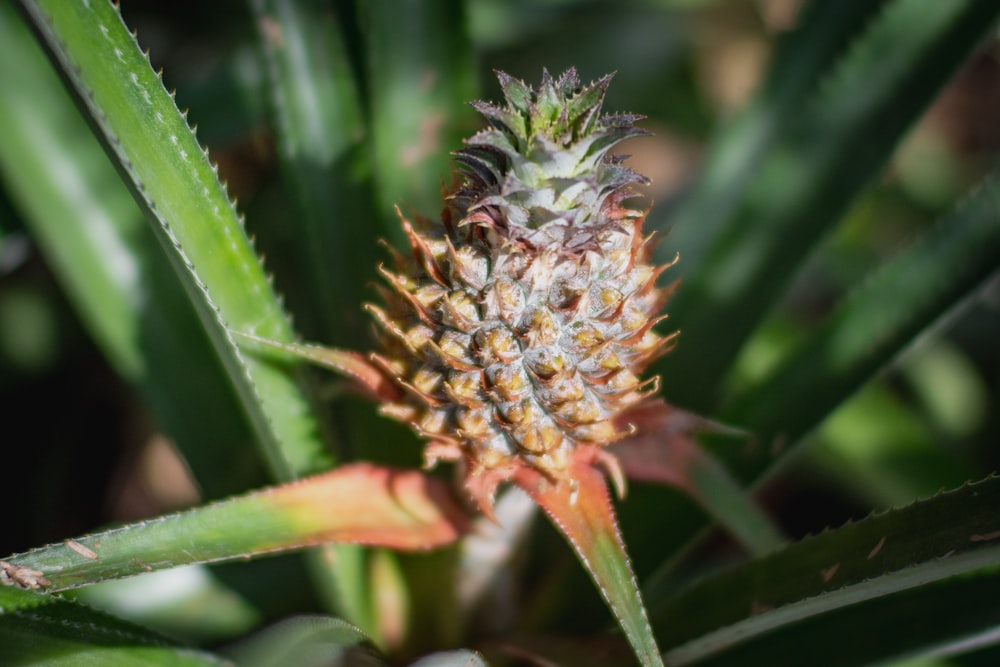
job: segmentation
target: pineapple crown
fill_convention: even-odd
[[[489,122],[489,127],[465,141],[466,147],[456,153],[456,160],[465,168],[465,182],[450,198],[451,213],[467,223],[484,223],[508,236],[538,244],[556,243],[570,246],[581,230],[606,226],[609,217],[620,219],[622,211],[617,205],[633,193],[629,186],[648,182],[646,178],[622,165],[625,156],[609,155],[608,150],[626,138],[649,134],[633,124],[643,116],[629,114],[599,115],[605,94],[613,75],[607,75],[584,87],[572,67],[555,79],[545,70],[537,90],[502,72],[496,71],[507,105],[502,107],[485,101],[472,104]]]

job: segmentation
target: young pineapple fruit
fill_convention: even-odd
[[[383,333],[384,352],[372,357],[400,388],[399,399],[383,405],[383,413],[413,426],[427,440],[426,461],[457,460],[466,464],[466,486],[479,507],[490,514],[495,487],[525,465],[533,467],[555,483],[567,482],[572,463],[582,460],[604,466],[620,486],[620,475],[615,459],[600,448],[632,432],[625,413],[656,391],[658,378],[640,379],[641,374],[669,340],[652,331],[668,292],[655,284],[664,267],[650,266],[650,243],[642,234],[643,213],[624,206],[633,185],[647,182],[608,150],[626,138],[647,133],[633,125],[639,116],[599,114],[611,75],[584,87],[572,68],[555,80],[545,71],[537,89],[498,71],[507,106],[480,102],[473,105],[489,122],[489,127],[467,140],[455,158],[462,167],[461,184],[449,196],[440,222],[402,222],[412,248],[412,258],[397,257],[395,271],[382,270],[390,288],[382,289],[385,307],[369,306]]]

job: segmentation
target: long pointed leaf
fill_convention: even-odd
[[[845,46],[873,16],[880,12],[888,0],[842,0],[838,2],[812,2],[805,7],[799,25],[785,37],[773,57],[773,65],[753,100],[713,138],[699,179],[676,211],[670,214],[670,243],[661,245],[658,250],[665,254],[661,261],[668,261],[673,252],[680,251],[686,267],[697,267],[715,236],[723,230],[753,182],[753,177],[770,148],[779,140],[782,128],[795,121],[804,101],[815,92],[824,72],[841,56]],[[661,215],[655,207],[649,218],[654,221]]]
[[[790,455],[821,420],[912,344],[940,324],[952,317],[1000,264],[1000,192],[995,175],[985,181],[965,202],[883,267],[846,301],[823,326],[771,374],[745,389],[722,412],[721,419],[744,426],[766,445],[736,452],[725,444],[713,450],[744,481],[750,483],[778,461]],[[663,564],[650,580],[649,599],[656,600],[668,593],[669,574],[685,560],[681,555]],[[703,543],[709,534],[702,532],[684,553],[696,551],[695,543]]]
[[[332,461],[317,433],[317,426],[309,411],[309,400],[287,372],[243,355],[228,329],[250,332],[278,340],[291,340],[292,332],[267,278],[246,237],[239,218],[204,151],[125,26],[116,8],[104,1],[61,2],[50,0],[25,0],[25,7],[98,126],[106,143],[124,171],[138,201],[146,209],[220,356],[251,420],[274,474],[283,481],[328,467]]]
[[[176,441],[206,497],[215,498],[234,493],[264,481],[260,461],[246,444],[253,435],[194,310],[142,214],[39,47],[11,5],[0,5],[0,81],[0,126],[5,134],[0,144],[0,171],[11,196],[16,199],[27,225],[90,332],[120,375],[139,386],[160,426]],[[203,420],[205,405],[213,405],[213,419]]]
[[[113,667],[130,667],[138,665],[156,665],[164,667],[215,667],[232,663],[211,654],[180,646],[146,629],[59,597],[6,587],[0,587],[0,663],[13,667],[21,665],[48,667],[89,664]]]
[[[681,345],[662,364],[668,375],[693,379],[676,388],[669,399],[692,410],[708,410],[717,402],[718,385],[747,336],[789,282],[797,267],[851,200],[885,162],[897,141],[1000,16],[1000,5],[969,0],[928,5],[920,0],[893,0],[832,72],[819,94],[804,107],[763,160],[738,208],[713,240],[712,246],[697,266],[691,267],[671,304],[671,312],[682,329]]]
[[[746,426],[768,445],[758,448],[760,455],[740,462],[744,480],[759,474],[776,456],[788,454],[788,447],[771,448],[773,442],[795,443],[842,401],[918,339],[920,335],[954,314],[975,290],[1000,268],[1000,174],[992,175],[954,211],[880,269],[834,313],[828,321],[768,377],[741,392],[723,412],[723,418]]]
[[[376,253],[373,200],[363,174],[365,129],[358,91],[351,72],[336,15],[328,2],[313,0],[302,2],[253,0],[252,5],[267,66],[285,190],[293,194],[296,217],[294,244],[289,250],[296,264],[280,267],[279,280],[284,272],[300,278],[288,293],[290,304],[305,337],[335,344],[359,344],[365,337],[367,321],[357,301],[357,286],[375,279]]]
[[[1000,564],[1000,479],[995,477],[899,510],[881,514],[805,540],[755,562],[710,577],[684,591],[656,610],[653,615],[665,643],[677,647],[671,651],[684,665],[782,627],[790,627],[810,617],[989,566]],[[655,581],[649,588],[651,598],[657,599]]]
[[[614,614],[642,665],[659,666],[663,664],[650,627],[634,575],[617,524],[604,477],[588,464],[576,464],[572,470],[573,483],[554,484],[534,469],[525,468],[518,471],[515,480],[540,506],[564,535],[591,576]]]
[[[453,542],[465,528],[465,515],[454,503],[445,484],[415,471],[399,471],[355,463],[318,476],[178,513],[44,547],[7,558],[5,566],[8,578],[23,585],[38,585],[55,591],[187,564],[217,562],[285,551],[328,542],[341,542],[388,546],[397,549],[422,550]]]
[[[1000,594],[1000,572],[995,568],[989,568],[876,598],[787,625],[765,634],[756,634],[729,647],[717,646],[719,650],[697,656],[680,652],[667,654],[677,667],[688,665],[712,666],[769,664],[778,667],[797,667],[803,664],[820,664],[831,667],[855,667],[859,665],[910,664],[944,664],[995,665],[1000,638],[1000,606],[995,604]],[[938,662],[935,658],[966,654],[991,647],[991,651],[974,659]],[[845,642],[844,637],[859,639]]]
[[[121,168],[139,204],[144,208],[195,308],[247,416],[274,477],[283,482],[330,467],[333,461],[321,436],[310,398],[288,370],[243,353],[230,331],[234,330],[286,342],[293,338],[290,324],[243,230],[242,222],[207,156],[138,45],[126,29],[117,8],[102,0],[65,3],[51,0],[23,0],[27,12],[90,113],[108,149]],[[335,573],[335,553],[314,555],[313,568],[333,607],[350,612],[355,592]]]
[[[461,139],[475,122],[465,102],[474,98],[473,55],[465,37],[463,4],[454,0],[421,0],[400,3],[393,0],[378,0],[363,4],[368,35],[373,137],[379,207],[384,218],[389,221],[388,233],[403,243],[401,230],[396,221],[395,206],[427,216],[436,216],[440,210],[442,185],[447,184],[452,167],[450,151],[459,148]]]
[[[894,358],[921,333],[927,331],[969,293],[975,283],[969,276],[989,265],[992,241],[984,240],[983,234],[989,235],[991,199],[989,184],[985,190],[978,192],[964,209],[977,219],[956,226],[966,229],[955,233],[968,237],[967,251],[972,253],[968,268],[960,258],[957,265],[951,260],[962,257],[962,250],[953,255],[948,250],[945,271],[937,271],[932,243],[926,246],[919,262],[902,261],[919,283],[934,288],[910,291],[906,274],[902,270],[897,276],[901,282],[891,284],[884,282],[879,294],[871,293],[872,300],[865,297],[867,313],[877,313],[878,319],[844,318],[856,322],[867,334],[850,333],[846,328],[836,336],[843,341],[848,334],[857,357],[852,361],[847,360],[842,342],[838,343],[836,380],[827,381],[821,368],[835,358],[824,354],[821,344],[795,359],[812,370],[801,376],[792,363],[773,376],[753,386],[722,411],[713,413],[717,418],[759,434],[762,441],[774,446],[773,450],[761,446],[748,452],[746,448],[735,451],[721,447],[714,450],[724,461],[737,468],[738,476],[745,481],[753,479],[779,456],[787,454],[797,439],[810,430],[840,402]],[[872,91],[863,63],[873,56],[869,52],[894,43],[888,36],[893,25],[911,12],[920,13],[920,7],[899,3],[891,6],[858,43],[851,58],[841,68],[843,76],[827,85],[820,99],[835,101],[831,96],[836,91],[842,105],[859,96],[851,90],[868,91],[859,99],[878,102],[870,109],[882,114],[879,128],[896,125],[903,119],[906,104],[892,101],[894,96],[883,97],[883,91]],[[708,401],[706,392],[713,392],[718,378],[712,378],[715,361],[714,342],[682,334],[681,344],[674,355],[689,355],[682,365],[705,362],[708,375],[707,379],[702,377],[702,367],[690,367],[683,377],[691,379],[671,392],[688,396],[698,395]],[[914,43],[909,46],[925,62],[930,56],[922,52],[939,53],[945,47],[958,50],[948,57],[954,60],[958,51],[964,52],[971,46],[968,39],[961,38],[961,26],[970,23],[966,19],[950,29],[941,23],[939,39],[927,41],[923,46]],[[789,236],[776,232],[775,236],[750,231],[754,223],[750,217],[746,223],[747,252],[756,253],[756,244],[773,245],[791,244]],[[923,88],[925,71],[921,70],[917,75],[908,76],[908,95],[922,98],[928,91]],[[830,212],[826,206],[820,206],[814,210],[800,213],[801,219],[811,221],[815,219],[826,220]],[[887,327],[879,336],[885,336],[879,344],[869,348],[865,335],[873,335],[871,328],[876,322]],[[849,109],[842,123],[849,131],[854,123],[861,123],[859,108]],[[766,393],[773,397],[780,394],[790,401],[779,406],[773,401],[767,404],[757,403],[756,396]],[[896,309],[897,302],[904,293],[917,315]],[[733,322],[716,321],[719,336],[729,336]],[[675,517],[676,525],[692,525],[691,512]],[[840,163],[840,168],[851,172],[850,179],[857,179],[854,165]],[[771,204],[761,200],[757,208],[769,217]],[[894,60],[880,65],[884,73],[899,65]],[[941,225],[934,234],[943,234],[938,240],[943,240],[950,221]],[[871,166],[873,157],[867,149],[862,155],[865,164]],[[882,320],[882,312],[893,313],[894,323]],[[706,312],[716,307],[711,300],[700,305]],[[983,5],[967,6],[963,12],[984,10]],[[731,311],[723,307],[715,317],[724,319]],[[782,262],[794,260],[768,260],[777,271]],[[823,115],[832,121],[837,118],[832,108]],[[847,149],[843,147],[828,154],[832,158]],[[679,558],[662,567],[671,568],[680,563]],[[935,75],[944,80],[944,72],[935,69]],[[790,192],[801,185],[788,182]],[[687,393],[692,384],[704,385]],[[829,140],[824,132],[820,132],[821,141]],[[724,281],[725,268],[717,278]],[[891,304],[891,308],[882,311],[884,304]],[[894,52],[893,59],[905,57]],[[886,276],[899,269],[882,272]],[[686,533],[690,537],[695,532],[689,529]],[[807,401],[805,393],[815,398]],[[818,336],[822,338],[829,335],[821,332]],[[886,333],[896,327],[895,334]],[[749,207],[745,213],[749,216],[752,212]],[[955,286],[948,286],[951,280],[955,281]],[[941,67],[943,62],[935,64],[935,68]],[[676,366],[671,372],[681,372]],[[950,273],[958,265],[957,273]],[[682,326],[686,334],[691,331]],[[958,4],[949,7],[957,10]],[[945,243],[950,248],[952,240]],[[852,132],[862,131],[855,127]],[[854,120],[846,118],[853,114]]]

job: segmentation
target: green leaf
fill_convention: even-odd
[[[792,351],[771,373],[744,387],[721,412],[719,418],[747,429],[763,446],[736,450],[725,442],[712,449],[744,482],[753,480],[793,452],[823,419],[914,343],[961,312],[979,288],[1000,266],[1000,191],[996,174],[987,178],[964,202],[863,282],[862,287],[850,296],[818,330]],[[664,564],[655,578],[667,582],[667,572],[683,562],[678,557]],[[665,594],[665,588],[657,586],[659,593]],[[707,533],[697,538],[703,542]]]
[[[386,664],[377,658],[368,638],[361,630],[339,619],[320,616],[303,617],[288,619],[263,630],[229,648],[226,652],[238,664],[245,667],[282,667],[288,665],[299,667],[374,667]]]
[[[282,482],[330,467],[333,460],[322,438],[311,400],[289,370],[243,354],[232,335],[233,330],[290,342],[293,336],[290,324],[243,230],[242,222],[201,146],[125,26],[115,7],[103,2],[79,5],[43,0],[25,0],[26,10],[93,118],[110,152],[116,159],[167,252],[236,391],[274,477]],[[356,596],[361,592],[344,581],[357,579],[329,565],[339,561],[334,553],[316,554],[313,568],[332,606],[363,624],[366,620]],[[357,553],[342,553],[339,563],[357,563]]]
[[[113,6],[103,2],[74,4],[44,0],[25,0],[26,9],[90,113],[109,148],[124,171],[140,204],[144,206],[199,314],[249,416],[274,475],[281,481],[329,467],[332,461],[317,433],[308,398],[287,371],[244,356],[228,331],[232,329],[290,342],[291,328],[244,233],[241,222],[206,155]]]
[[[966,249],[972,251],[967,273],[963,264],[957,274],[949,275],[948,270],[956,263],[944,260],[945,271],[936,271],[932,252],[921,253],[921,260],[913,262],[901,260],[901,264],[908,267],[904,272],[893,268],[879,274],[895,273],[899,281],[891,283],[877,279],[883,288],[866,299],[866,315],[855,320],[862,327],[850,335],[857,358],[848,362],[843,343],[833,357],[821,345],[811,348],[807,345],[801,355],[795,355],[802,368],[788,362],[782,371],[741,389],[739,395],[720,411],[714,412],[716,419],[733,424],[757,435],[760,442],[771,446],[732,448],[723,443],[711,450],[735,472],[738,479],[746,482],[756,478],[781,457],[793,450],[793,446],[839,403],[894,359],[918,334],[926,331],[953,309],[984,276],[972,277],[990,262],[992,242],[983,240],[991,235],[993,224],[988,220],[990,207],[990,185],[972,197],[970,219],[956,231],[956,237],[968,236]],[[894,107],[891,96],[883,98],[880,90],[873,90],[863,66],[867,59],[878,60],[879,58],[892,60],[893,67],[881,62],[878,66],[891,72],[897,59],[905,57],[890,46],[893,41],[886,33],[892,34],[892,26],[911,13],[920,14],[920,8],[900,1],[887,9],[860,40],[851,57],[841,69],[846,75],[826,85],[820,98],[832,106],[822,113],[832,122],[841,117],[833,113],[837,106],[849,105],[850,100],[867,100],[874,96],[883,107],[879,117],[883,128],[902,120],[904,104],[898,103]],[[691,332],[681,318],[683,333],[674,355],[688,355],[687,360],[680,363],[692,364],[695,360],[705,363],[704,367],[688,368],[686,380],[669,391],[682,405],[690,406],[682,401],[699,393],[704,399],[707,386],[718,386],[713,376],[716,362],[715,342],[689,335]],[[771,219],[771,203],[762,200],[754,207],[747,207],[742,215],[747,215],[740,235],[749,253],[757,253],[757,248],[770,245],[777,249],[784,243],[795,244],[786,233],[756,229],[753,212]],[[918,61],[925,62],[950,43],[952,48],[964,52],[971,44],[956,37],[962,30],[974,28],[969,18],[956,23],[957,28],[946,30],[944,25],[930,27],[944,32],[923,46],[911,42],[907,48],[919,55]],[[740,326],[727,320],[728,314],[737,311],[722,307],[714,316],[704,314],[719,307],[712,299],[699,305],[705,312],[692,315],[707,323],[706,316],[716,319],[714,335],[728,336]],[[692,525],[704,524],[692,511],[679,510],[673,519],[676,526],[686,526],[675,540],[689,539],[696,532]],[[923,96],[924,70],[905,77],[906,83],[896,95],[907,94],[903,99],[915,98],[918,91]],[[841,108],[836,113],[844,117],[836,123],[860,136],[865,134],[852,123],[862,122],[857,109]],[[827,219],[831,205],[800,214],[801,220]],[[787,263],[796,264],[797,258],[773,258],[769,262],[776,271]],[[885,337],[871,345],[866,335],[873,335],[873,327],[885,326],[885,331],[876,335]],[[855,179],[851,162],[830,170],[831,176],[842,170]],[[788,181],[788,192],[780,196],[792,196],[793,192],[804,186],[802,181]],[[932,238],[943,239],[951,220],[943,221]],[[931,293],[922,294],[920,289],[910,290],[909,280],[918,280],[913,284],[932,287]],[[845,159],[844,147],[828,146],[839,159]],[[909,301],[915,312],[907,313],[897,300]],[[686,556],[677,557],[663,568],[677,567]],[[790,124],[789,138],[798,132],[796,123]],[[870,151],[858,154],[870,165]],[[823,131],[817,135],[819,143],[828,142]],[[933,66],[943,82],[944,74],[937,69],[944,61]],[[880,146],[885,137],[878,137],[871,147]],[[683,553],[690,554],[697,550],[693,543]],[[756,402],[768,393],[772,402]],[[679,367],[668,369],[671,374],[684,372]],[[971,7],[967,11],[981,11],[982,5]],[[913,40],[918,35],[906,33],[906,40]],[[883,319],[883,306],[892,319]],[[945,253],[949,257],[961,256],[950,250]],[[776,397],[780,393],[783,397],[780,406]],[[920,17],[913,18],[918,24],[925,20]],[[874,282],[869,279],[863,292]],[[739,244],[734,230],[733,242]],[[870,55],[871,49],[882,55]],[[836,371],[831,378],[825,372]],[[816,109],[816,99],[809,108]],[[765,300],[772,304],[773,295]],[[835,358],[838,370],[831,364]],[[857,79],[851,84],[850,74]],[[800,142],[800,150],[808,148]],[[812,164],[811,158],[802,164]],[[961,245],[962,241],[947,241]],[[743,337],[747,331],[734,336]],[[776,206],[783,200],[774,200]],[[702,545],[705,533],[699,539]]]
[[[713,237],[712,244],[696,266],[690,267],[669,309],[683,331],[678,349],[662,364],[667,375],[698,379],[678,386],[669,399],[690,409],[705,410],[717,403],[719,384],[745,340],[788,283],[802,260],[844,211],[848,203],[883,165],[898,140],[991,28],[1000,12],[1000,4],[971,1],[928,4],[918,0],[893,0],[826,76],[822,90],[801,106],[754,171],[738,205]]]
[[[920,337],[960,309],[974,290],[994,273],[1000,261],[1000,176],[992,175],[954,211],[881,268],[838,308],[825,324],[764,379],[745,388],[722,412],[722,419],[747,427],[767,446],[758,448],[758,455],[740,459],[740,475],[746,480],[759,474],[843,401]],[[781,442],[787,446],[774,448],[769,445]]]
[[[271,353],[293,361],[304,361],[316,366],[330,370],[352,380],[357,390],[366,394],[368,398],[377,401],[398,400],[398,388],[391,384],[385,373],[368,360],[364,355],[352,351],[312,344],[284,343],[244,334],[237,334],[237,338],[245,341],[248,348],[258,348],[266,354]]]
[[[572,483],[555,484],[533,468],[520,468],[513,479],[545,512],[570,543],[581,562],[588,571],[621,627],[640,663],[645,666],[662,667],[663,663],[649,624],[633,571],[625,549],[603,475],[588,464],[576,463],[570,471]]]
[[[821,624],[823,615],[898,592],[909,591],[971,572],[1000,565],[1000,478],[994,477],[904,508],[871,516],[862,521],[806,539],[772,555],[705,578],[682,591],[654,610],[653,618],[663,644],[674,647],[666,653],[671,664],[696,664],[746,642],[754,642],[774,631],[796,632],[797,625],[810,618]],[[828,631],[825,643],[830,647],[842,640],[842,635]],[[652,582],[647,590],[651,599],[659,599],[656,589],[667,581]],[[866,634],[866,643],[873,642],[878,633]]]
[[[359,98],[336,16],[328,2],[313,0],[293,3],[270,0],[255,0],[251,3],[267,65],[285,189],[294,195],[295,231],[288,254],[292,260],[280,267],[279,279],[287,273],[298,277],[288,300],[304,334],[309,338],[337,344],[357,344],[366,339],[367,323],[358,303],[358,285],[375,280],[376,253],[373,230],[375,215],[363,150],[366,131]]]
[[[680,251],[686,267],[697,267],[715,236],[722,232],[752,184],[754,174],[775,144],[780,141],[782,129],[801,115],[801,105],[815,92],[825,72],[842,56],[844,48],[885,5],[888,0],[842,0],[838,2],[812,2],[805,7],[798,25],[782,39],[773,57],[773,63],[752,101],[719,131],[712,141],[699,179],[669,219],[671,230],[669,241],[659,248],[667,261],[675,251]],[[654,208],[650,215],[651,221],[663,216]]]
[[[6,4],[1,7],[0,38],[5,53],[0,63],[5,84],[0,90],[0,118],[4,131],[0,160],[6,186],[51,260],[63,273],[66,289],[78,305],[91,332],[122,375],[137,379],[143,371],[142,352],[138,344],[138,304],[142,298],[137,250],[122,243],[120,228],[139,228],[143,221],[128,192],[79,115],[54,72],[13,6]]]
[[[0,173],[32,233],[89,330],[119,374],[138,385],[162,428],[174,438],[206,497],[215,498],[237,492],[262,481],[259,458],[246,445],[252,433],[195,312],[140,210],[43,54],[10,4],[0,5],[0,78],[7,83],[0,88]],[[205,405],[213,405],[213,420],[202,419]]]
[[[177,646],[168,640],[145,629],[57,596],[40,594],[29,591],[0,586],[0,663],[13,667],[21,665],[47,666],[106,665],[110,667],[129,667],[142,665],[168,667],[198,667],[228,665],[232,663],[207,653]]]
[[[465,530],[465,514],[454,502],[446,485],[417,471],[398,471],[365,464],[353,464],[313,477],[220,502],[35,549],[6,559],[6,576],[24,586],[61,590],[193,563],[219,562],[286,551],[329,542],[342,542],[384,546],[407,550],[423,550],[453,542]]]
[[[442,208],[441,195],[442,185],[449,183],[452,169],[450,152],[460,147],[461,138],[468,135],[475,122],[467,103],[474,97],[474,58],[465,37],[463,4],[457,0],[418,0],[414,1],[377,0],[363,4],[365,27],[367,31],[375,166],[378,206],[383,218],[389,221],[387,230],[402,246],[405,241],[395,219],[394,206],[434,218]]]
[[[1000,614],[996,601],[1000,593],[1000,573],[992,568],[880,597],[791,624],[771,633],[759,635],[726,651],[690,662],[681,657],[671,664],[726,665],[764,664],[793,667],[806,663],[843,667],[872,664],[891,664],[919,657],[931,660],[997,646]],[[977,662],[963,660],[919,664],[929,667],[935,665],[996,664],[996,650],[991,657],[988,653]],[[859,638],[855,642],[843,638]]]

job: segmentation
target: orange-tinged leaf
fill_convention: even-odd
[[[573,462],[568,475],[558,484],[531,467],[522,467],[513,474],[513,481],[530,495],[565,536],[594,581],[615,616],[642,665],[655,667],[664,665],[656,645],[617,523],[604,475],[585,461]]]
[[[648,401],[627,413],[620,421],[635,426],[636,434],[611,445],[607,448],[619,461],[627,477],[633,480],[666,484],[679,489],[698,503],[752,554],[762,555],[782,546],[786,540],[782,532],[729,473],[727,469],[695,441],[697,433],[713,433],[734,436],[745,435],[740,431],[674,407],[660,400]]]
[[[468,517],[457,505],[446,484],[419,471],[387,468],[366,463],[358,463],[341,467],[329,473],[261,492],[261,496],[286,512],[287,520],[298,528],[314,542],[348,542],[406,550],[424,550],[451,543],[464,532],[468,524]]]
[[[338,373],[351,379],[360,390],[369,398],[377,402],[398,400],[400,391],[385,373],[365,356],[357,352],[307,343],[288,343],[272,340],[241,332],[233,332],[237,337],[273,352],[289,356]]]
[[[447,484],[417,471],[391,469],[368,464],[354,464],[309,478],[185,511],[54,544],[6,558],[5,570],[42,573],[34,579],[49,590],[60,590],[182,565],[240,559],[331,542],[346,542],[408,550],[430,549],[453,542],[467,529],[468,518],[452,497]]]
[[[619,421],[635,427],[635,434],[609,446],[608,450],[614,454],[619,461],[627,478],[631,480],[666,484],[675,487],[696,498],[698,493],[693,481],[692,470],[698,466],[705,455],[694,439],[694,433],[712,431],[715,426],[714,422],[677,408],[659,400],[652,400],[644,403],[625,414]]]

